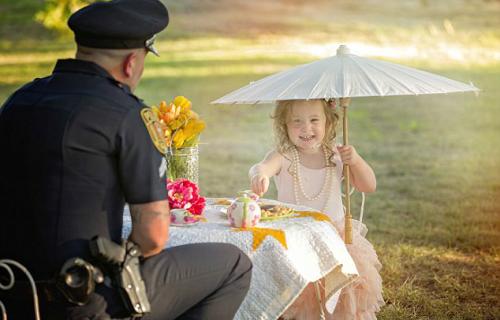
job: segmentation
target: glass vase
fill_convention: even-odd
[[[199,163],[198,165],[199,154],[198,145],[193,147],[179,148],[173,148],[169,149],[166,156],[167,164],[167,178],[173,180],[181,178],[189,179],[191,181],[198,184],[198,171]]]

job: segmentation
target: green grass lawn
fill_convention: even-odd
[[[474,6],[478,1],[452,1],[450,18],[455,24],[456,34],[444,33],[424,36],[417,22],[428,12],[423,9],[417,10],[404,28],[397,27],[397,16],[384,22],[380,9],[360,14],[355,5],[340,0],[342,19],[331,25],[326,24],[324,15],[318,18],[314,26],[303,26],[308,20],[283,20],[288,24],[277,26],[275,34],[255,38],[221,34],[210,25],[211,34],[182,33],[185,22],[172,22],[172,38],[162,36],[159,46],[162,53],[160,58],[148,57],[145,74],[137,93],[151,105],[183,94],[192,100],[195,109],[208,124],[202,138],[200,161],[200,186],[205,196],[232,196],[239,190],[248,188],[247,170],[272,147],[271,105],[241,106],[210,106],[211,101],[234,89],[274,72],[318,58],[285,45],[295,40],[287,31],[287,26],[301,26],[306,30],[320,30],[313,36],[300,38],[300,46],[306,47],[335,27],[338,34],[348,31],[340,23],[350,17],[362,17],[351,35],[374,46],[412,45],[416,37],[426,43],[444,43],[462,49],[468,60],[430,56],[398,58],[398,62],[466,82],[471,81],[482,90],[479,95],[465,94],[353,99],[350,114],[350,141],[376,171],[378,182],[377,192],[367,197],[365,220],[370,230],[368,237],[375,246],[383,264],[384,295],[387,304],[379,314],[379,319],[500,319],[500,81],[500,60],[483,52],[499,52],[499,22],[494,22],[495,2],[482,2],[486,7]],[[32,78],[50,73],[57,57],[71,57],[74,46],[67,41],[37,40],[26,36],[17,47],[11,37],[0,41],[0,102],[4,101],[13,90]],[[460,31],[460,26],[473,26],[470,16],[474,9],[485,17],[470,32]],[[425,20],[430,24],[442,23],[445,10],[440,6]],[[191,12],[178,3],[174,8],[184,17],[190,14],[203,16],[201,9]],[[360,196],[354,196],[354,209],[359,208]],[[396,40],[381,41],[390,38],[391,33],[397,34]],[[462,11],[457,10],[456,3],[465,4]],[[370,43],[366,35],[377,34]],[[388,12],[398,11],[386,4]],[[272,198],[276,194],[273,188],[268,196]],[[312,7],[300,7],[307,13]],[[201,1],[207,5],[214,5],[209,1]],[[19,23],[12,16],[11,23]],[[269,23],[263,16],[262,24]],[[476,37],[478,42],[469,43]],[[411,15],[405,11],[402,16]]]

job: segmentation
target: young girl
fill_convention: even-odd
[[[261,162],[251,167],[249,175],[253,192],[263,195],[269,188],[270,178],[274,177],[278,193],[278,201],[307,206],[328,214],[341,234],[344,235],[344,214],[341,195],[341,181],[343,164],[349,164],[351,184],[360,192],[374,192],[376,187],[376,179],[372,169],[350,145],[335,147],[335,129],[338,119],[335,109],[335,101],[315,100],[289,100],[278,102],[273,117],[277,148],[269,152]],[[353,244],[347,246],[360,275],[357,281],[342,290],[336,307],[333,314],[325,313],[327,319],[375,319],[375,314],[384,303],[382,296],[382,281],[378,272],[381,266],[373,247],[362,235],[356,232],[358,225],[353,225]],[[320,312],[313,286],[309,285],[283,316],[284,319],[319,319]]]

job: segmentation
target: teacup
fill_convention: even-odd
[[[191,223],[192,221],[191,213],[188,210],[184,209],[171,209],[170,211],[171,219],[171,223],[178,224],[182,224]]]

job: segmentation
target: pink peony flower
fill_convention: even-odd
[[[199,190],[198,186],[194,183],[187,179],[178,179],[174,181],[168,180],[167,183],[168,198],[169,204],[172,209],[178,208],[182,208],[187,210],[195,215],[201,215],[203,210],[205,206],[205,198],[199,195]]]

